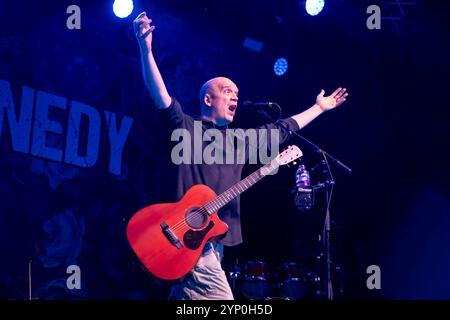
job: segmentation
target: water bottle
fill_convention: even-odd
[[[304,164],[300,164],[297,170],[296,175],[296,184],[298,188],[306,188],[310,187],[310,176],[309,172],[306,168]]]
[[[297,190],[295,198],[295,204],[298,210],[302,211],[306,211],[310,210],[313,206],[313,198],[312,189],[310,183],[310,175],[304,164],[300,164],[297,170],[296,175],[296,184]]]

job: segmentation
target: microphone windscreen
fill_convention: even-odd
[[[248,100],[247,100],[243,102],[242,101],[241,106],[245,107],[252,106],[253,104],[253,102]]]

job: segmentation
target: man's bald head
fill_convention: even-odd
[[[202,116],[205,116],[212,121],[219,123],[229,123],[233,120],[236,107],[237,109],[238,93],[238,89],[234,82],[225,77],[217,77],[211,79],[204,83],[200,90],[199,97]]]
[[[202,86],[200,90],[199,97],[200,105],[203,107],[205,103],[204,100],[206,94],[213,94],[217,90],[221,90],[224,86],[232,84],[236,87],[236,85],[229,79],[225,77],[215,77],[205,82]]]

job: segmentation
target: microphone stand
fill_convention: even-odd
[[[313,149],[317,153],[321,154],[327,167],[328,176],[326,182],[316,188],[316,189],[325,188],[326,192],[325,196],[327,205],[326,210],[323,233],[321,239],[326,258],[326,276],[327,300],[334,300],[333,294],[331,270],[332,261],[331,260],[331,243],[330,239],[331,229],[331,219],[329,207],[330,207],[334,184],[335,184],[328,159],[339,168],[348,174],[352,174],[352,169],[309,140],[302,136],[298,133],[290,130],[282,123],[279,124],[291,134],[296,136],[306,143],[306,145]],[[269,115],[266,111],[260,109],[258,112],[270,121],[275,122],[279,120],[281,116],[281,108],[277,103],[272,103],[277,106],[280,111],[280,117],[276,120]]]

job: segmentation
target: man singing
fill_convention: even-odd
[[[242,243],[239,206],[239,196],[219,210],[219,218],[228,224],[229,230],[226,236],[221,241],[208,242],[193,270],[171,289],[170,299],[200,299],[233,300],[233,295],[221,265],[223,245],[234,246]],[[177,100],[169,95],[153,55],[152,48],[152,40],[154,27],[144,11],[133,22],[135,32],[140,48],[143,76],[154,106],[160,110],[161,120],[169,130],[185,129],[194,137],[194,126],[196,119],[184,113]],[[219,130],[224,136],[227,125],[233,121],[238,104],[238,86],[231,80],[224,77],[217,77],[207,81],[201,88],[199,96],[201,112],[199,119],[203,132],[212,128]],[[241,175],[243,167],[242,163],[228,164],[210,164],[192,162],[177,164],[177,187],[176,194],[179,201],[189,188],[196,184],[205,184],[219,194],[241,180]],[[279,144],[285,142],[294,131],[300,130],[325,111],[331,110],[342,104],[348,95],[345,88],[338,88],[330,96],[326,96],[323,89],[317,97],[315,104],[303,112],[261,127],[267,129],[277,129],[279,133]],[[203,150],[207,143],[201,140]]]

